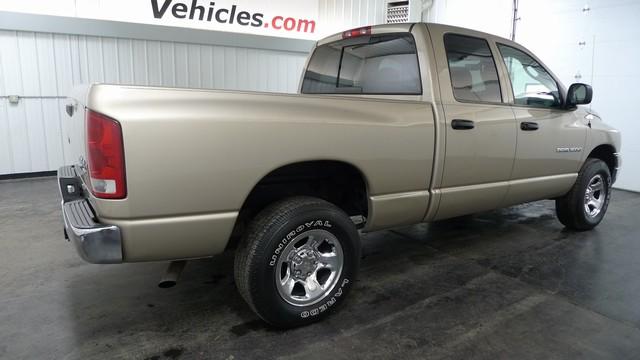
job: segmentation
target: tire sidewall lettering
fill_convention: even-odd
[[[295,227],[296,228],[285,235],[278,243],[270,258],[269,265],[270,267],[274,267],[277,263],[282,251],[291,240],[301,233],[308,230],[315,229],[331,229],[333,226],[329,220],[315,219],[317,220],[308,221]]]
[[[294,230],[290,231],[285,235],[281,239],[277,244],[271,255],[269,262],[269,267],[274,268],[278,262],[279,258],[283,255],[283,249],[299,234],[309,230],[318,229],[322,229],[335,234],[334,226],[330,220],[320,218],[312,220],[306,221],[301,224],[296,225]],[[351,283],[350,278],[344,277],[340,281],[334,290],[321,302],[299,312],[299,317],[303,319],[313,318],[322,314],[338,304],[340,299],[346,295],[347,288]],[[347,274],[342,275],[347,277]]]
[[[337,303],[338,300],[343,294],[346,289],[344,289],[351,281],[347,278],[343,278],[339,288],[335,292],[329,299],[325,301],[320,305],[314,308],[300,312],[300,317],[304,319],[311,317],[317,316],[326,311],[330,308]]]

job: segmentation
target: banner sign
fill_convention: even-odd
[[[150,24],[242,33],[314,40],[320,38],[321,30],[318,21],[318,0],[174,0],[60,0],[56,1],[38,0],[1,0],[0,11],[11,11],[50,15]]]

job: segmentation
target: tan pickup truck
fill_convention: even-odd
[[[171,261],[164,285],[173,284],[186,259],[209,257],[231,248],[236,250],[235,275],[238,291],[261,318],[278,327],[300,326],[327,316],[342,302],[354,282],[360,259],[360,233],[447,218],[543,199],[555,199],[558,218],[568,229],[587,230],[596,226],[604,217],[619,164],[620,135],[586,107],[577,106],[590,103],[593,91],[589,85],[573,84],[567,90],[536,56],[513,41],[465,29],[433,24],[418,23],[374,26],[346,31],[316,42],[300,84],[300,95],[96,84],[80,89],[67,103],[69,151],[76,152],[77,164],[61,168],[58,174],[66,232],[83,258],[92,263]]]

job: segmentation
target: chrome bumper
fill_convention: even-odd
[[[58,180],[62,202],[62,209],[66,236],[74,244],[79,255],[87,262],[101,264],[121,263],[123,258],[121,232],[118,226],[102,224],[96,221],[96,216],[88,201],[84,196],[80,179],[77,175],[73,166],[66,166],[58,169]]]

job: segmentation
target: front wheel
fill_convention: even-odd
[[[562,224],[568,228],[581,231],[590,230],[599,224],[602,220],[607,210],[610,199],[612,182],[610,172],[608,166],[601,160],[593,158],[589,158],[582,167],[574,185],[570,191],[564,196],[556,200],[556,209],[558,218]]]
[[[320,199],[308,197],[294,197],[273,204],[258,214],[249,226],[237,250],[235,262],[235,274],[236,284],[242,297],[259,316],[272,325],[285,328],[305,325],[323,318],[340,305],[353,285],[359,264],[360,252],[359,235],[353,222],[343,211],[332,204]]]

